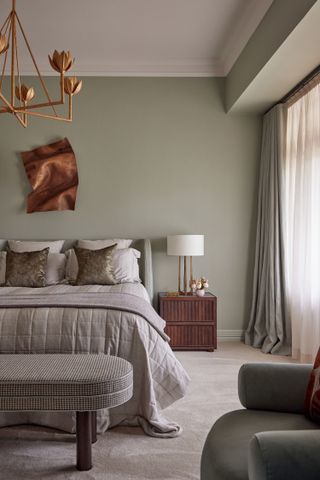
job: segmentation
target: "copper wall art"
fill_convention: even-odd
[[[12,8],[2,27],[0,27],[0,105],[2,101],[3,106],[0,106],[0,113],[9,113],[15,116],[22,126],[27,127],[29,116],[34,116],[69,122],[72,122],[72,102],[73,96],[80,92],[83,83],[75,77],[65,77],[65,73],[72,68],[74,61],[70,52],[63,51],[59,52],[55,50],[51,58],[49,55],[49,62],[51,66],[60,76],[60,98],[53,101],[49,94],[48,89],[39,69],[22,25],[16,10],[16,0],[12,0]],[[39,79],[41,88],[41,92],[45,97],[45,102],[32,103],[37,93],[33,87],[22,83],[22,72],[20,72],[19,63],[20,65],[17,37],[18,32],[24,42],[26,47],[34,68],[34,73]],[[65,117],[57,114],[56,106],[65,105],[65,93],[68,97],[68,115]],[[9,96],[5,96],[3,88],[3,81],[6,73],[10,74],[10,89]],[[46,113],[40,110],[49,107],[52,112]]]
[[[76,159],[72,148],[67,138],[48,145],[39,147],[31,151],[23,152],[21,154],[25,170],[32,188],[32,192],[28,195],[27,202],[27,213],[60,210],[74,210],[75,206],[78,182],[78,177]]]

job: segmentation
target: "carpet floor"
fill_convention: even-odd
[[[180,423],[184,430],[180,437],[172,439],[159,439],[146,436],[139,428],[117,427],[98,437],[98,441],[93,447],[93,468],[88,472],[78,472],[75,468],[75,437],[48,429],[29,426],[4,428],[0,429],[0,480],[42,479],[71,480],[77,479],[90,480],[199,480],[201,451],[207,434],[215,420],[228,411],[241,408],[237,394],[237,374],[242,363],[250,361],[291,361],[286,357],[264,355],[254,349],[237,342],[224,342],[219,345],[219,349],[215,353],[201,352],[178,352],[177,356],[190,375],[192,380],[186,397],[164,411],[166,417]]]

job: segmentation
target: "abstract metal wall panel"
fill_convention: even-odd
[[[27,213],[38,212],[61,210],[74,210],[75,206],[78,183],[78,176],[76,160],[73,150],[67,138],[61,140],[51,144],[39,147],[31,151],[23,152],[21,154],[25,170],[32,188],[32,192],[28,195],[27,202]]]

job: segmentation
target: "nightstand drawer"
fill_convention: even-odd
[[[215,302],[201,298],[199,299],[193,297],[193,301],[187,300],[179,300],[178,302],[170,301],[166,301],[162,303],[161,308],[160,314],[166,321],[183,322],[205,322],[212,321],[215,317]]]
[[[172,348],[176,350],[179,349],[183,350],[192,349],[213,349],[216,343],[215,334],[215,325],[184,325],[182,329],[180,325],[171,324],[167,324],[165,331],[170,338],[171,339],[170,344]]]
[[[164,292],[159,294],[159,307],[160,315],[166,322],[166,326],[165,331],[171,339],[170,344],[173,350],[204,350],[213,351],[217,346],[217,300],[216,296],[210,293],[206,293],[204,297],[199,297],[195,295],[185,295],[173,296]]]

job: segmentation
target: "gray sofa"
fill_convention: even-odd
[[[240,369],[238,382],[239,398],[245,409],[230,412],[220,418],[214,425],[208,435],[203,449],[201,463],[201,480],[320,480],[320,426],[306,418],[303,413],[305,394],[312,366],[299,364],[245,364]]]

